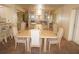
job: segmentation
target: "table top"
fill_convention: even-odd
[[[56,38],[56,34],[52,33],[54,32],[50,30],[42,30],[40,36],[42,38]],[[22,30],[24,31],[19,31],[18,34],[19,37],[31,37],[31,30]]]

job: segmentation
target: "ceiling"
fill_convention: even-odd
[[[63,6],[63,4],[42,4],[44,10],[54,10]],[[24,9],[25,10],[35,10],[37,5],[38,4],[16,4],[18,5]]]

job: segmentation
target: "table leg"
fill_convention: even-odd
[[[30,48],[29,43],[30,45],[30,40],[31,39],[27,38],[27,51],[30,52]]]
[[[47,40],[48,39],[44,38],[44,52],[48,51],[47,50],[46,46],[47,44]]]

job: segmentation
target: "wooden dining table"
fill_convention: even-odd
[[[46,48],[47,44],[47,39],[50,38],[58,38],[55,36],[57,35],[52,32],[54,31],[48,30],[41,30],[40,38],[43,38],[44,40],[44,50],[42,51],[47,52],[47,46]],[[23,37],[27,38],[27,51],[31,50],[30,49],[29,45],[30,43],[30,39],[28,38],[31,38],[31,30],[23,30],[18,32],[18,37]]]

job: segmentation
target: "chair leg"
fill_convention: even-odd
[[[14,36],[10,35],[12,41],[13,38],[13,37]]]
[[[15,41],[15,48],[16,50],[17,43]]]
[[[27,50],[30,54],[31,52],[31,46],[30,41],[27,37]]]
[[[41,52],[41,46],[40,48],[40,54]]]
[[[9,35],[10,39],[11,41],[11,35]]]
[[[59,51],[61,49],[60,44],[59,42]]]
[[[31,44],[29,44],[29,53],[31,53]]]
[[[30,42],[29,44],[30,54],[31,52],[31,40],[28,42]]]
[[[30,54],[31,52],[31,46],[30,48]]]
[[[26,50],[26,41],[25,43],[25,52]]]
[[[40,50],[40,54],[42,50],[42,38],[41,40]]]
[[[49,44],[49,52],[50,54],[50,50],[51,44]]]
[[[5,36],[5,41],[7,44],[7,38]]]
[[[14,36],[11,35],[11,39],[14,39]]]

